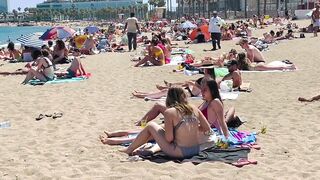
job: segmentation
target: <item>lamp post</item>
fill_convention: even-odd
[[[90,6],[91,6],[91,20],[95,19],[94,18],[94,10],[93,12],[94,8],[94,4],[92,2]]]

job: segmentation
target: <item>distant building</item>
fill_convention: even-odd
[[[79,9],[77,10],[84,9],[94,9],[113,8],[118,8],[132,6],[132,7],[136,5],[138,3],[143,1],[141,0],[99,0],[93,1],[87,0],[87,1],[67,0],[48,0],[43,3],[37,4],[37,8],[45,10],[46,9],[56,10],[67,9]]]
[[[0,13],[7,12],[8,12],[8,0],[0,0]]]

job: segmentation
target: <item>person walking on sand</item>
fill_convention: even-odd
[[[128,43],[129,51],[131,51],[133,45],[133,49],[136,50],[137,46],[137,31],[140,35],[140,29],[138,25],[138,21],[136,17],[135,18],[135,13],[130,13],[130,18],[127,19],[126,22],[124,29],[124,33],[127,30]]]
[[[317,9],[313,10],[312,14],[311,18],[312,16],[313,25],[314,37],[317,37],[317,31],[319,30],[320,22],[320,10],[319,12],[320,5],[318,4],[317,3],[316,8]]]
[[[211,50],[217,50],[217,47],[216,47],[218,44],[218,48],[221,49],[220,41],[221,39],[221,32],[220,27],[222,23],[222,19],[221,18],[217,16],[217,12],[215,11],[213,11],[213,17],[211,17],[209,24],[209,31],[211,34],[212,43],[213,49]]]

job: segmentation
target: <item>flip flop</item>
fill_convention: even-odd
[[[249,160],[244,158],[240,158],[239,160],[233,163],[230,163],[233,165],[237,167],[242,167],[246,165],[253,164],[257,164],[257,161],[255,160]]]
[[[54,113],[52,117],[53,119],[60,118],[63,116],[63,113]]]
[[[35,118],[37,122],[38,121],[39,121],[45,117],[43,114],[39,114],[39,116]]]

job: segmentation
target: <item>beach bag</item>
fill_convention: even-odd
[[[300,35],[300,38],[305,38],[305,36],[302,32]]]

